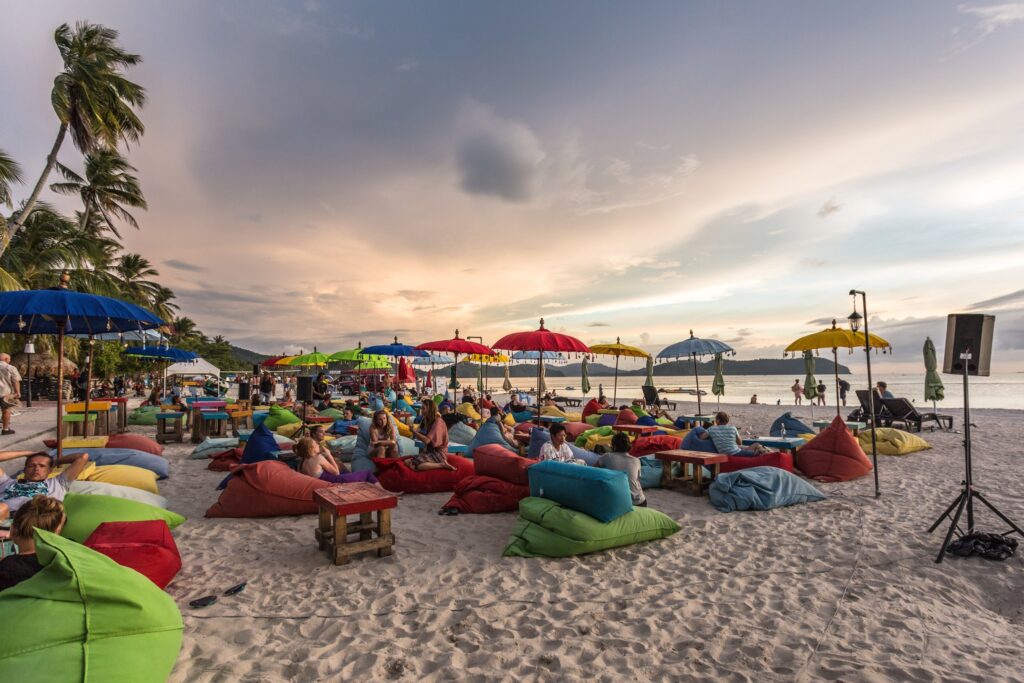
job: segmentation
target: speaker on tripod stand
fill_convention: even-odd
[[[928,530],[931,534],[946,519],[950,519],[950,524],[935,562],[941,563],[954,535],[961,536],[975,534],[974,498],[978,500],[1011,528],[1000,535],[1004,536],[1016,533],[1024,537],[1024,532],[991,503],[974,487],[972,465],[970,408],[969,403],[969,376],[988,376],[990,371],[992,339],[994,326],[994,316],[978,314],[953,315],[948,315],[943,370],[944,374],[962,374],[964,398],[964,441],[965,477],[961,484],[961,492],[932,525]],[[966,510],[966,528],[961,528],[961,520]]]

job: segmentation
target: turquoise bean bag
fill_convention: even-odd
[[[791,473],[777,467],[761,466],[718,475],[712,482],[709,488],[709,499],[713,506],[721,512],[727,512],[749,510],[768,510],[778,507],[823,500],[827,497],[811,484]]]
[[[541,461],[528,469],[531,496],[552,500],[564,506],[584,513],[602,522],[609,522],[631,511],[633,507],[626,472],[590,467],[555,461]]]

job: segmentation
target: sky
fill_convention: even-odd
[[[490,343],[506,333],[546,326],[592,343],[620,340],[655,352],[690,335],[728,341],[742,358],[779,357],[789,341],[851,314],[850,289],[866,290],[872,331],[891,341],[895,354],[876,358],[894,371],[919,369],[922,342],[930,334],[942,353],[947,313],[976,312],[997,315],[993,369],[1024,372],[1024,2],[551,2],[286,2],[273,0],[8,2],[0,3],[0,146],[22,164],[30,184],[14,188],[16,200],[27,197],[57,130],[48,92],[61,64],[51,36],[58,24],[82,19],[119,29],[123,46],[145,59],[129,76],[148,90],[144,139],[129,151],[149,204],[137,231],[124,230],[126,247],[151,259],[187,314],[206,332],[259,352],[332,351],[398,339],[409,344],[470,334]],[[65,143],[60,161],[80,168],[79,153]]]

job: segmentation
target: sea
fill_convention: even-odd
[[[794,398],[790,388],[795,377],[788,375],[725,375],[725,394],[719,398],[711,394],[712,376],[700,375],[701,400],[707,404],[749,404],[752,394],[757,394],[759,404],[793,405]],[[1024,409],[1024,373],[1006,373],[969,378],[969,401],[972,408]],[[924,372],[909,374],[883,373],[872,376],[875,381],[884,380],[895,397],[905,397],[921,408],[931,407],[933,402],[924,400]],[[694,393],[695,383],[693,376],[659,376],[655,376],[655,383],[664,398],[680,400],[696,400]],[[962,376],[941,375],[945,388],[945,398],[936,404],[939,409],[963,408],[964,391]],[[546,388],[566,397],[583,397],[578,377],[547,377]],[[645,381],[645,376],[619,376],[617,398],[619,402],[643,397],[641,387]],[[590,375],[592,398],[601,387],[610,400],[613,396],[613,377]],[[866,377],[862,375],[842,375],[852,386],[846,402],[852,408],[858,405],[853,389],[867,389]],[[511,379],[515,388],[526,391],[536,389],[536,378],[515,377]],[[821,377],[829,388],[825,404],[835,406],[835,386],[832,376]],[[489,389],[501,391],[502,375],[488,379]],[[459,377],[461,384],[476,385],[477,377]]]

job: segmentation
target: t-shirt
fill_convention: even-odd
[[[740,452],[741,448],[737,444],[738,431],[733,425],[714,425],[706,428],[710,438],[714,444],[717,451],[721,454],[730,455],[734,455]]]
[[[557,449],[552,442],[547,442],[543,444],[540,453],[540,460],[553,460],[565,462],[574,462],[576,458],[569,446],[567,442],[563,442]]]
[[[42,566],[35,553],[23,555],[13,555],[0,560],[0,591],[8,589],[33,576],[41,570]]]
[[[628,476],[629,486],[633,504],[638,505],[642,504],[646,499],[639,481],[641,466],[639,459],[626,453],[614,452],[607,452],[598,459],[597,466],[607,469],[625,472]]]
[[[0,502],[7,504],[12,514],[36,495],[44,495],[62,501],[69,489],[71,483],[62,475],[50,478],[40,482],[19,482],[5,474],[0,474]]]
[[[15,384],[22,379],[16,368],[12,365],[4,361],[0,361],[0,396],[15,393]]]

